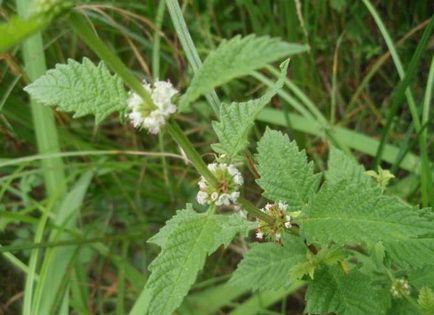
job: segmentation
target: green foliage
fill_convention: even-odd
[[[204,61],[203,65],[199,69],[195,74],[188,89],[182,97],[180,102],[181,110],[185,108],[200,96],[211,92],[214,88],[223,84],[235,78],[247,75],[256,69],[262,68],[267,64],[281,59],[287,56],[307,51],[308,47],[304,45],[286,43],[278,39],[266,36],[258,37],[251,35],[246,37],[237,36],[227,41],[223,41],[216,50],[211,52]]]
[[[432,265],[431,263],[431,265],[427,265],[423,267],[415,269],[411,269],[408,273],[408,278],[411,284],[420,289],[426,286],[429,287],[434,290],[434,269]]]
[[[257,153],[256,157],[258,162],[257,169],[261,177],[256,181],[264,191],[264,196],[274,201],[283,201],[287,202],[290,210],[301,210],[309,201],[314,195],[318,186],[321,174],[314,174],[313,163],[307,163],[305,153],[299,150],[295,142],[290,142],[287,136],[277,131],[267,129],[264,135],[258,143]]]
[[[304,260],[306,252],[306,248],[302,240],[296,236],[288,234],[284,234],[283,239],[283,244],[267,243],[253,244],[251,249],[249,250],[233,275],[231,279],[230,284],[254,290],[265,290],[270,289],[277,290],[291,285],[290,272],[291,268],[300,262]]]
[[[27,19],[23,19],[14,15],[7,23],[0,23],[0,54],[33,34],[43,28],[47,25],[48,21],[41,19],[37,17],[32,17]]]
[[[384,244],[385,247],[392,260],[400,266],[405,268],[410,266],[414,268],[418,268],[427,265],[431,265],[432,268],[434,268],[434,237],[421,237],[420,238],[401,240],[397,240],[385,241]]]
[[[213,150],[220,154],[224,154],[230,159],[234,157],[247,147],[248,143],[248,135],[254,124],[256,117],[263,108],[269,103],[272,98],[283,85],[286,76],[289,60],[288,60],[281,64],[281,73],[279,78],[275,84],[264,95],[259,98],[245,102],[238,103],[234,102],[230,104],[222,104],[220,110],[220,122],[213,122],[213,128],[220,142],[212,145]]]
[[[327,166],[329,167],[325,173],[325,177],[328,184],[336,184],[343,180],[349,180],[353,183],[358,184],[363,187],[366,186],[373,186],[374,182],[369,176],[366,176],[364,167],[358,163],[353,157],[346,154],[342,151],[334,147],[331,147]]]
[[[309,282],[306,296],[307,304],[304,312],[315,314],[320,314],[333,312],[338,314],[347,315],[385,314],[389,298],[385,290],[374,286],[369,276],[363,274],[356,270],[346,273],[337,267],[331,267],[320,270],[315,274],[315,278]]]
[[[318,242],[323,244],[332,241],[341,244],[355,244],[363,242],[393,241],[414,239],[433,230],[433,224],[425,219],[416,208],[409,206],[395,197],[384,196],[380,194],[377,188],[363,187],[348,180],[344,180],[336,184],[325,184],[314,198],[306,211],[302,226],[302,230],[309,242],[314,243]]]
[[[197,214],[189,204],[186,209],[178,212],[176,216],[168,222],[159,235],[153,237],[150,241],[163,247],[161,252],[149,267],[151,274],[145,287],[146,299],[149,299],[148,314],[171,314],[180,304],[194,282],[198,273],[203,267],[206,257],[220,246],[228,244],[238,232],[244,234],[252,227],[250,223],[244,223],[238,215],[216,215],[211,212]]]
[[[424,287],[420,290],[418,298],[418,303],[421,311],[423,315],[434,315],[434,295],[433,291],[429,288],[428,287]]]
[[[111,113],[125,109],[128,96],[125,90],[121,79],[117,75],[112,75],[102,61],[96,67],[89,59],[85,58],[81,64],[73,60],[69,59],[67,64],[58,64],[55,69],[50,70],[44,75],[26,87],[25,90],[36,100],[44,105],[53,106],[58,106],[60,110],[67,112],[73,112],[75,118],[90,114],[94,115],[98,124],[100,122]]]

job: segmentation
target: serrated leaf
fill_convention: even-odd
[[[258,37],[254,35],[244,37],[237,36],[227,41],[223,41],[216,50],[212,51],[207,57],[199,70],[195,74],[186,93],[183,95],[180,101],[180,110],[186,109],[189,104],[200,96],[208,93],[216,87],[221,85],[235,78],[247,75],[256,69],[262,68],[267,64],[281,59],[287,56],[304,52],[308,50],[308,46],[288,43],[276,38],[271,38],[267,36]]]
[[[300,237],[288,234],[284,234],[283,242],[283,246],[273,243],[257,243],[252,245],[252,247],[246,254],[231,278],[230,283],[231,285],[243,287],[247,289],[258,290],[266,290],[268,289],[277,290],[291,285],[290,274],[291,267],[304,260],[306,252],[306,248]]]
[[[222,245],[227,246],[232,240],[235,235],[239,234],[246,237],[249,231],[257,227],[257,223],[255,222],[248,221],[237,214],[232,214],[230,215],[219,215],[214,217],[215,220],[221,231],[215,238],[216,243],[215,247]],[[147,242],[152,243],[161,247],[164,248],[168,237],[179,225],[182,225],[190,220],[192,216],[197,214],[194,210],[191,204],[187,204],[186,209],[177,211],[175,216],[168,220],[164,226],[160,229],[158,233],[152,236]]]
[[[242,237],[247,237],[248,233],[253,229],[257,228],[257,222],[249,221],[243,218],[238,214],[233,214],[229,215],[219,215],[215,216],[216,224],[220,227],[220,231],[215,237],[215,243],[213,247],[217,248],[217,247],[222,245],[225,247],[227,247],[233,239],[235,235],[239,235]]]
[[[420,289],[425,286],[430,288],[434,290],[434,269],[432,265],[428,266],[423,266],[425,267],[415,269],[408,272],[408,278],[411,285],[416,287]]]
[[[434,295],[433,291],[429,288],[428,287],[424,287],[420,290],[418,298],[418,303],[423,315],[434,315]]]
[[[423,237],[419,238],[402,240],[388,241],[384,242],[384,245],[388,254],[389,254],[392,260],[400,266],[405,267],[412,266],[410,267],[417,268],[422,267],[426,265],[431,265],[434,269],[434,238],[430,237]]]
[[[315,196],[306,210],[305,216],[302,220],[302,231],[310,243],[317,243],[326,244],[331,241],[341,244],[357,244],[363,242],[410,240],[433,230],[433,224],[421,215],[421,211],[406,204],[395,197],[381,195],[376,187],[364,187],[347,180],[343,180],[335,184],[324,184],[319,193]]]
[[[313,314],[335,313],[338,315],[359,315],[374,314],[378,315],[386,313],[386,307],[389,302],[388,293],[384,290],[378,289],[372,285],[370,277],[356,270],[352,270],[347,274],[337,267],[318,269],[314,279],[309,282],[306,297],[307,302],[305,312]]]
[[[299,210],[305,206],[315,193],[319,183],[321,174],[314,174],[313,166],[312,162],[308,163],[304,151],[299,151],[295,141],[290,142],[288,137],[280,132],[271,130],[267,128],[266,132],[258,143],[257,153],[256,157],[258,162],[257,169],[261,177],[256,181],[264,191],[264,196],[274,201],[284,201],[288,203],[288,210]]]
[[[328,169],[325,173],[326,180],[330,184],[335,184],[343,180],[350,180],[354,183],[357,183],[364,186],[374,186],[375,184],[371,177],[366,175],[364,167],[355,160],[354,157],[350,156],[344,152],[334,147],[331,147],[329,156],[328,165]]]
[[[289,60],[288,60],[281,64],[281,73],[279,78],[275,84],[260,98],[240,103],[234,102],[230,104],[222,104],[220,111],[220,117],[219,122],[213,122],[213,128],[219,140],[219,143],[211,145],[212,149],[219,154],[224,154],[230,159],[234,157],[248,145],[248,135],[254,124],[256,117],[263,108],[270,102],[272,98],[283,85],[286,76]]]
[[[168,237],[177,227],[190,220],[193,215],[194,217],[197,213],[193,209],[192,204],[187,204],[185,209],[181,210],[177,210],[175,215],[169,220],[166,223],[159,231],[159,232],[155,234],[146,241],[159,246],[162,248],[164,248]]]
[[[148,314],[171,314],[180,304],[194,282],[198,273],[202,268],[208,255],[213,252],[221,245],[227,245],[238,232],[246,233],[251,226],[249,222],[245,223],[238,215],[215,215],[211,213],[197,213],[188,205],[186,210],[178,211],[176,216],[168,222],[168,226],[162,229],[159,236],[153,237],[150,241],[162,246],[162,251],[149,267],[151,274],[144,289],[148,307]]]
[[[82,63],[69,59],[67,64],[58,64],[55,68],[50,70],[44,75],[26,87],[25,91],[29,93],[35,100],[45,105],[52,106],[57,106],[62,111],[69,112],[73,112],[75,118],[91,114],[95,116],[97,124],[110,114],[116,111],[120,111],[126,108],[127,100],[128,96],[125,90],[121,79],[115,75],[111,75],[108,69],[102,61],[96,67],[89,59],[84,58]]]

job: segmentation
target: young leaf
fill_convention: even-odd
[[[315,273],[315,278],[309,282],[306,297],[307,302],[305,312],[313,314],[335,313],[339,315],[345,315],[386,314],[386,307],[390,302],[388,296],[387,291],[378,289],[372,285],[370,278],[356,270],[352,270],[347,274],[337,267],[331,268],[324,268]]]
[[[264,196],[274,201],[283,201],[287,202],[290,210],[299,210],[306,205],[315,193],[319,183],[321,174],[314,174],[313,164],[307,162],[306,156],[303,151],[299,151],[295,141],[290,142],[287,136],[280,132],[267,129],[264,135],[258,143],[258,154],[256,155],[258,163],[257,168],[261,177],[256,181],[264,190]]]
[[[149,267],[151,274],[145,287],[145,298],[149,301],[147,314],[171,314],[180,304],[194,282],[198,273],[202,268],[208,255],[213,252],[221,245],[227,245],[238,232],[246,233],[251,224],[243,224],[241,218],[236,215],[215,215],[211,213],[195,213],[190,205],[186,210],[178,211],[176,216],[168,222],[168,226],[161,230],[161,235],[152,238],[151,241],[162,246],[162,251]]]
[[[180,110],[185,109],[189,104],[200,96],[208,93],[216,87],[221,85],[235,78],[247,75],[254,70],[264,67],[267,64],[291,55],[307,51],[309,46],[287,43],[275,38],[271,38],[267,36],[257,37],[253,34],[244,38],[237,36],[228,41],[223,41],[216,50],[211,52],[204,61],[203,65],[195,74],[188,89],[180,101]]]
[[[254,290],[265,290],[270,289],[277,290],[283,287],[287,287],[291,284],[290,275],[290,271],[293,266],[305,259],[306,247],[301,238],[288,234],[284,234],[283,241],[283,246],[273,243],[261,243],[253,244],[251,249],[247,253],[234,273],[230,281],[231,285],[243,287]]]
[[[58,106],[60,110],[67,112],[73,112],[75,117],[80,117],[89,114],[95,115],[97,124],[110,114],[114,112],[123,110],[126,106],[128,96],[125,90],[121,79],[115,75],[111,75],[105,64],[101,62],[97,67],[89,59],[84,58],[82,63],[69,59],[67,64],[58,64],[55,69],[50,70],[44,75],[26,87],[25,91],[38,101],[45,105],[52,106]]]
[[[434,313],[434,295],[433,291],[429,288],[428,287],[424,287],[420,290],[418,298],[418,303],[423,315],[433,315]]]
[[[282,86],[286,77],[289,60],[288,60],[281,64],[281,73],[279,78],[272,88],[267,91],[262,97],[245,102],[239,103],[234,102],[230,104],[222,104],[220,111],[220,122],[213,122],[213,128],[220,142],[212,145],[213,150],[220,154],[226,154],[229,159],[234,157],[248,145],[248,134],[251,128],[254,124],[255,119],[258,114],[272,98]]]
[[[335,184],[325,184],[320,191],[313,199],[306,210],[301,226],[302,231],[309,242],[326,244],[331,241],[341,244],[355,244],[363,242],[398,241],[414,239],[431,231],[434,225],[422,215],[423,211],[415,209],[395,197],[381,195],[376,187],[365,187],[347,180],[343,180]]]

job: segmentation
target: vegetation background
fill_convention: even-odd
[[[61,284],[58,291],[41,290],[41,294],[51,294],[59,305],[63,290],[70,284],[74,291],[70,304],[77,314],[124,314],[131,308],[148,276],[147,266],[159,250],[146,242],[176,211],[195,198],[197,178],[191,167],[185,164],[177,146],[166,136],[153,137],[134,129],[114,116],[97,126],[91,117],[74,120],[66,113],[54,112],[57,130],[48,129],[47,116],[38,116],[22,89],[32,77],[35,64],[25,64],[18,46],[0,57],[0,259],[0,314],[19,314],[25,304],[26,274],[33,277],[50,277]],[[291,59],[287,85],[260,116],[253,137],[258,139],[267,124],[284,131],[309,153],[319,169],[324,169],[329,144],[324,136],[324,120],[332,126],[345,148],[351,151],[369,169],[378,165],[392,170],[396,177],[388,191],[416,204],[429,204],[434,195],[431,181],[433,150],[431,94],[433,79],[429,80],[434,43],[430,33],[424,43],[421,36],[433,15],[433,3],[427,0],[409,1],[371,1],[381,23],[375,21],[365,2],[356,0],[208,0],[180,1],[191,36],[202,58],[222,40],[241,34],[270,35],[287,41],[310,45],[310,50]],[[87,13],[99,35],[140,77],[170,79],[182,92],[188,85],[192,73],[163,1],[118,0],[114,1],[82,1],[79,8]],[[178,314],[209,314],[213,312],[237,314],[301,314],[303,310],[303,288],[252,295],[224,285],[248,246],[239,238],[227,249],[218,251],[210,259]],[[43,32],[44,49],[47,69],[70,58],[79,60],[85,57],[99,61],[61,20]],[[213,160],[208,146],[216,140],[210,125],[213,116],[203,99],[196,103],[191,112],[180,116],[181,123],[206,160]],[[271,66],[218,90],[222,100],[246,100],[260,93],[275,73]],[[78,224],[68,239],[54,236],[56,224],[49,220],[52,208],[63,208],[78,215]],[[55,248],[68,249],[73,258],[64,273],[58,273],[55,268],[38,275],[35,270]],[[48,144],[59,139],[62,157],[42,151],[35,141],[42,131]],[[0,1],[0,18],[7,21],[17,10],[15,1]],[[419,122],[412,114],[411,100],[400,96],[407,86],[401,80],[405,73],[413,74],[406,83],[411,90],[416,114],[422,117]],[[260,205],[259,188],[248,190],[247,194]],[[388,143],[382,155],[376,159],[379,143]],[[317,115],[304,115],[303,108],[317,108]],[[55,202],[56,196],[65,193],[70,198],[62,203]],[[48,173],[53,175],[51,188],[46,186]],[[391,43],[386,43],[384,32],[390,33]]]

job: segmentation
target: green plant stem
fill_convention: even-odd
[[[37,144],[39,154],[54,153],[60,152],[58,137],[53,113],[51,109],[35,102],[31,101],[31,108]],[[26,76],[31,80],[35,80],[46,72],[46,66],[42,38],[40,33],[37,33],[30,37],[22,43],[22,50],[25,67]],[[52,158],[41,162],[44,175],[44,180],[48,196],[57,194],[59,197],[66,189],[66,183],[64,171],[64,166],[61,158]],[[16,0],[18,14],[24,18],[28,15],[31,5],[32,0]]]
[[[128,86],[140,96],[145,102],[147,109],[153,109],[155,107],[149,94],[144,88],[141,83],[116,55],[108,49],[104,43],[93,31],[89,26],[85,18],[77,12],[72,12],[68,20],[73,29],[88,46],[108,65],[110,66],[112,70],[120,76]]]
[[[170,15],[176,32],[190,65],[195,73],[199,69],[202,64],[198,53],[191,37],[188,30],[187,26],[183,17],[182,11],[177,0],[165,0]],[[211,107],[216,115],[220,114],[219,113],[220,103],[218,96],[215,91],[205,96]]]
[[[262,212],[251,204],[250,202],[242,197],[239,197],[238,199],[238,203],[249,213],[254,216],[268,223],[268,224],[272,224],[274,223],[274,219],[268,215]]]
[[[152,52],[152,73],[154,80],[158,80],[160,76],[160,46],[161,38],[160,33],[165,11],[165,0],[160,0],[157,11],[156,22],[155,20],[156,28],[154,35],[153,45]],[[164,181],[169,193],[170,198],[173,202],[173,194],[171,184],[169,179],[167,162],[165,156],[161,156],[161,160],[163,168],[163,173]],[[164,153],[164,133],[160,132],[158,136],[160,151]]]
[[[422,190],[422,199],[427,203],[429,202],[431,206],[434,206],[434,191],[432,178],[432,174],[430,171],[430,164],[427,147],[428,147],[428,130],[429,116],[432,97],[432,91],[434,83],[434,58],[433,56],[431,63],[427,83],[427,85],[424,97],[422,116],[422,127],[421,142],[423,145],[423,150],[420,151],[422,156],[421,161],[421,186],[427,188]]]
[[[159,78],[160,74],[160,46],[161,38],[160,34],[161,30],[160,31],[163,20],[165,9],[165,2],[164,0],[160,0],[157,11],[156,22],[155,20],[156,27],[155,34],[154,32],[154,37],[152,55],[152,70],[153,76],[155,80]]]
[[[137,92],[142,91],[138,95],[146,94],[148,98],[149,96],[142,86],[139,81],[123,63],[94,33],[89,26],[86,20],[76,12],[73,12],[70,17],[69,21],[74,30],[97,55],[116,73],[123,79],[128,86]],[[202,175],[212,186],[217,187],[217,180],[209,170],[199,154],[174,120],[167,124],[167,130],[172,137],[181,147],[189,159],[200,175]],[[269,223],[273,223],[273,219],[267,215],[262,213],[246,200],[244,200],[245,207],[248,212],[255,216],[260,215],[261,219]]]
[[[216,179],[213,174],[209,170],[199,154],[192,145],[179,126],[175,121],[171,121],[167,126],[167,130],[172,137],[180,146],[195,168],[213,187],[217,187],[218,184]]]
[[[45,107],[31,100],[30,104],[37,143],[38,153],[43,154],[60,152],[60,149],[54,116],[50,108]],[[46,72],[46,65],[42,37],[40,33],[35,33],[34,35],[25,40],[22,44],[23,62],[24,60],[26,76],[31,80],[35,80]],[[41,166],[44,176],[44,182],[47,196],[54,201],[57,196],[61,196],[66,190],[66,180],[64,172],[64,166],[60,157],[48,159],[41,162]],[[25,286],[23,306],[23,314],[32,314],[32,305],[34,297],[34,283],[37,276],[37,272],[39,249],[31,252]],[[44,230],[50,213],[49,208],[44,211],[42,218],[39,221],[35,237],[35,242],[40,241],[44,234]],[[23,18],[28,17],[31,7],[32,0],[16,0],[18,14]]]

